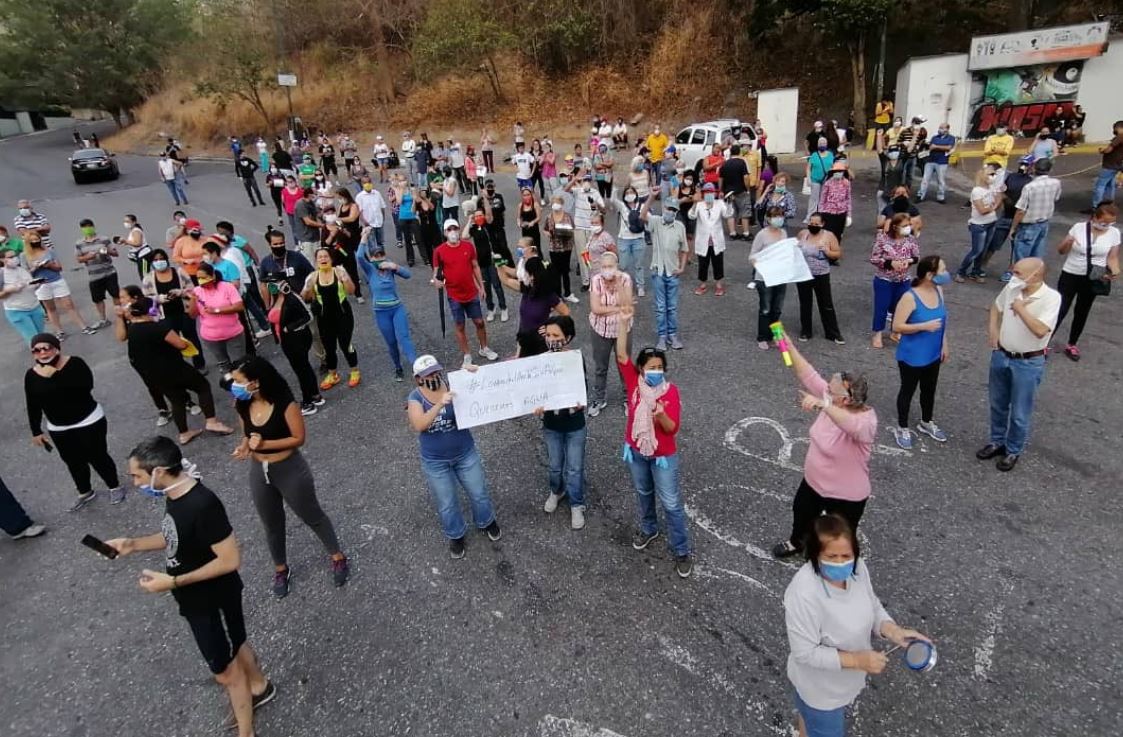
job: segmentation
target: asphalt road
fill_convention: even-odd
[[[310,419],[307,449],[322,500],[353,563],[353,579],[342,591],[331,588],[326,556],[302,524],[289,525],[294,593],[278,602],[268,592],[271,567],[246,485],[247,466],[228,457],[235,441],[210,437],[195,440],[188,451],[225,502],[241,544],[249,634],[281,695],[259,713],[258,735],[525,735],[529,737],[785,735],[791,715],[781,597],[795,569],[761,554],[786,533],[810,418],[799,411],[795,383],[774,351],[760,353],[752,342],[757,296],[746,289],[748,244],[736,243],[727,256],[730,290],[726,297],[682,295],[683,351],[671,355],[670,375],[683,393],[682,482],[698,564],[693,579],[679,580],[661,543],[640,554],[629,546],[634,506],[628,475],[618,458],[623,429],[619,383],[610,378],[610,408],[589,423],[589,526],[574,534],[564,513],[544,516],[545,460],[537,421],[527,418],[484,427],[475,433],[505,533],[498,544],[472,535],[464,561],[450,561],[420,474],[415,439],[403,422],[404,385],[396,384],[366,308],[356,306],[362,387],[333,389],[322,412]],[[866,372],[885,444],[871,460],[874,494],[862,525],[873,582],[891,614],[938,641],[937,669],[917,676],[896,662],[859,697],[853,735],[1108,735],[1123,722],[1118,686],[1123,676],[1113,642],[1121,620],[1119,393],[1123,352],[1117,295],[1096,304],[1083,342],[1083,362],[1052,358],[1040,392],[1031,447],[1013,474],[1001,474],[972,455],[987,438],[985,313],[997,284],[949,286],[951,358],[941,375],[936,417],[951,439],[945,446],[921,439],[911,454],[890,447],[898,373],[891,353],[867,348],[873,192],[868,172],[859,178],[855,222],[833,281],[846,347],[815,340],[804,351],[821,370]],[[216,734],[227,710],[170,598],[146,595],[135,585],[138,569],[161,564],[160,556],[105,562],[77,544],[85,532],[105,538],[157,530],[162,508],[134,493],[118,508],[101,499],[78,515],[65,512],[74,491],[62,463],[29,444],[20,382],[30,359],[12,329],[0,329],[1,473],[34,517],[52,529],[38,541],[0,541],[0,734],[17,737]],[[0,219],[10,223],[16,198],[31,195],[50,220],[69,268],[79,218],[90,217],[109,233],[132,211],[158,240],[173,209],[151,161],[122,157],[124,177],[113,187],[75,187],[65,169],[68,131],[0,143]],[[69,338],[64,348],[90,362],[111,427],[111,451],[122,461],[135,442],[155,431],[153,410],[120,345],[107,333]],[[244,192],[225,165],[193,168],[190,213],[208,225],[231,218],[243,233],[261,233],[271,220],[267,211],[245,208]],[[418,348],[455,363],[455,342],[441,338],[432,290],[421,277],[402,286]],[[966,248],[965,209],[924,204],[923,248],[957,262]],[[1090,174],[1071,177],[1050,242],[1055,244],[1089,197]],[[515,320],[489,325],[497,351],[513,353]],[[648,297],[638,320],[638,339],[652,340],[655,323]],[[83,272],[65,272],[88,315]],[[1057,169],[1070,173],[1095,162],[1067,156]],[[799,303],[792,290],[783,319],[794,327]],[[500,187],[513,202],[513,183],[507,174]],[[265,351],[288,370],[276,347]]]

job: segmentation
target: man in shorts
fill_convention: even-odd
[[[516,152],[512,157],[511,162],[516,166],[516,180],[519,190],[526,189],[533,189],[533,176],[536,163],[534,156],[525,151],[525,145],[522,143],[516,143]]]
[[[473,321],[480,346],[478,354],[494,362],[499,355],[488,347],[488,338],[481,305],[480,298],[484,291],[483,282],[475,248],[471,242],[461,240],[459,223],[454,219],[447,219],[443,226],[445,240],[433,253],[434,276],[432,283],[438,288],[445,288],[450,309],[455,325],[457,342],[463,355],[462,366],[470,366],[473,362],[465,327],[466,317]]]
[[[88,273],[90,295],[100,319],[93,327],[98,330],[111,324],[107,319],[105,301],[107,294],[114,305],[118,304],[120,288],[116,271],[112,259],[118,255],[118,251],[110,239],[103,236],[98,236],[93,221],[89,219],[82,219],[79,224],[83,238],[75,243],[77,262],[85,265]]]
[[[247,641],[242,608],[242,581],[239,574],[240,552],[225,510],[220,498],[184,467],[184,459],[177,443],[165,436],[154,436],[132,449],[128,461],[132,482],[146,495],[165,499],[165,515],[159,532],[136,538],[117,538],[106,542],[122,556],[138,552],[166,551],[166,572],[142,569],[139,584],[149,594],[171,591],[210,670],[228,692],[239,737],[254,737],[253,711],[276,697],[276,687],[263,675],[256,656]]]

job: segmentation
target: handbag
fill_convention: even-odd
[[[1092,264],[1092,233],[1091,222],[1086,222],[1086,240],[1087,276],[1089,283],[1090,292],[1095,296],[1105,296],[1110,295],[1111,287],[1111,282],[1106,279],[1107,273],[1107,268]]]

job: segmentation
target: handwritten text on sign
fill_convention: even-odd
[[[586,404],[587,400],[582,355],[579,350],[540,354],[540,355],[482,366],[475,372],[463,370],[451,372],[448,376],[450,388],[454,395],[453,406],[459,428],[468,428],[529,414],[536,408],[561,409]]]

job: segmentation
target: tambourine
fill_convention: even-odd
[[[938,654],[934,645],[924,640],[913,639],[904,647],[903,660],[909,669],[918,672],[928,672],[934,668],[938,659]],[[885,653],[888,655],[903,647],[901,645],[897,645]]]

